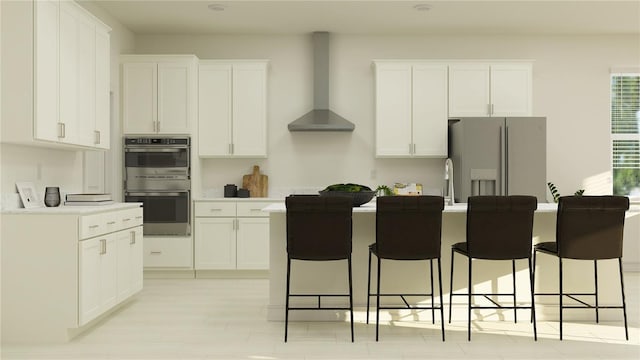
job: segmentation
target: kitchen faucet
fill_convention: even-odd
[[[455,202],[454,197],[454,189],[453,182],[454,176],[453,163],[451,158],[447,158],[445,161],[445,184],[446,188],[445,195],[446,205],[454,205]]]

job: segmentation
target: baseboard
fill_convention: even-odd
[[[194,270],[190,269],[170,269],[172,270],[164,269],[145,269],[142,276],[146,279],[195,279],[195,274]]]
[[[195,278],[206,279],[269,279],[269,270],[195,270]]]

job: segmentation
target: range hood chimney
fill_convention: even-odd
[[[329,109],[329,32],[313,32],[313,41],[314,63],[313,67],[314,73],[313,85],[314,93],[314,109],[296,120],[288,124],[289,131],[354,131],[355,125]]]

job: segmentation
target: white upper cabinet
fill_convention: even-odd
[[[97,148],[108,149],[110,145],[111,100],[110,83],[110,41],[108,32],[101,28],[96,27],[95,38],[95,65],[96,69],[95,76],[95,122],[94,143]]]
[[[531,64],[504,64],[495,64],[491,66],[491,91],[490,95],[491,101],[493,107],[491,116],[532,116],[532,68]]]
[[[3,124],[3,142],[13,142],[33,145],[96,148],[109,149],[109,106],[104,106],[104,96],[109,94],[110,29],[74,1],[45,0],[32,2],[19,2],[3,5],[2,17],[3,49],[3,108],[3,115],[14,118],[26,118],[32,121],[13,121],[9,124]],[[33,44],[33,51],[15,51],[16,47],[30,48],[29,44]],[[25,79],[33,80],[25,84]]]
[[[532,112],[532,67],[530,63],[470,63],[451,64],[449,68],[449,117],[484,116],[530,116]]]
[[[383,61],[375,63],[376,77],[376,157],[447,157],[447,65],[442,63],[428,62],[403,62]]]
[[[122,103],[123,133],[128,134],[190,134],[191,125],[196,117],[197,83],[196,65],[197,57],[189,55],[155,56],[151,55],[122,55],[121,59],[122,67]]]
[[[34,137],[39,140],[58,141],[59,127],[59,113],[58,109],[59,99],[59,81],[58,74],[59,61],[58,52],[59,48],[58,43],[59,24],[58,17],[59,1],[36,1],[34,5],[34,40],[35,44],[33,58],[34,64],[34,86],[35,90],[33,123],[35,132]],[[11,76],[12,72],[3,70],[3,77]],[[7,51],[3,50],[3,62],[6,62]],[[3,106],[9,105],[3,98]],[[7,92],[4,88],[2,93],[4,97]],[[7,11],[3,7],[3,15]],[[3,39],[3,46],[7,42]]]
[[[267,157],[266,114],[267,93],[266,89],[267,77],[267,61],[227,61],[205,60],[200,62],[199,69],[199,128],[198,155],[204,157]]]

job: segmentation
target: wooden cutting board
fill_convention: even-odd
[[[248,189],[250,193],[250,197],[268,197],[268,176],[260,174],[259,166],[255,165],[253,168],[253,174],[243,175],[242,188]]]

